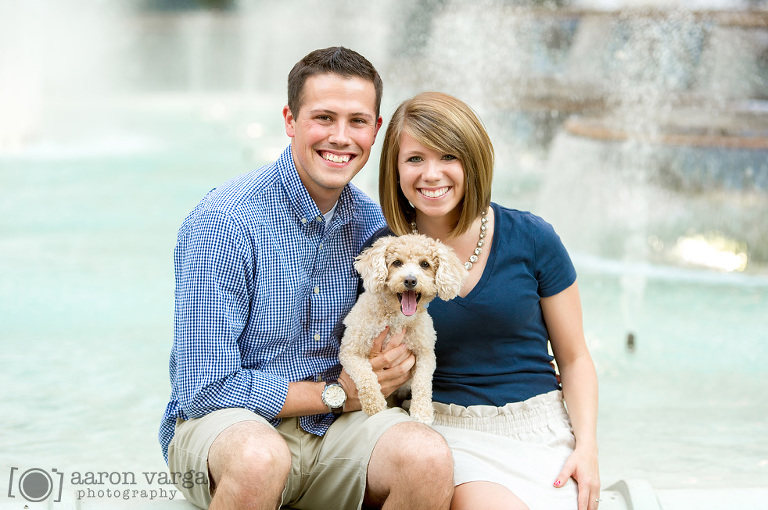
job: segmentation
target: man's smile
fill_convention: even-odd
[[[353,156],[349,154],[336,154],[331,152],[325,151],[318,151],[319,155],[324,159],[331,162],[336,163],[348,163]]]

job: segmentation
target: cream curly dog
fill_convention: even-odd
[[[430,301],[437,296],[444,300],[454,299],[468,273],[451,248],[424,235],[410,234],[401,237],[382,237],[357,257],[354,267],[362,276],[365,290],[344,321],[346,330],[340,346],[339,360],[357,386],[363,412],[372,415],[387,408],[387,403],[369,360],[374,339],[388,326],[393,333],[406,329],[404,341],[415,355],[416,361],[412,370],[410,415],[422,423],[431,423],[433,418],[432,397],[432,376],[436,365],[434,349],[436,337],[432,320],[425,308]]]

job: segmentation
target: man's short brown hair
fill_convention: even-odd
[[[369,81],[374,84],[376,95],[376,118],[380,116],[380,108],[383,89],[383,85],[380,75],[374,67],[365,57],[350,49],[338,46],[315,50],[297,62],[288,75],[288,106],[295,118],[298,114],[303,100],[302,95],[305,82],[311,76],[326,74],[335,74],[347,78],[358,77]]]

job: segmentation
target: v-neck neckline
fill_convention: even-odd
[[[473,287],[466,296],[455,296],[454,301],[460,304],[470,302],[476,294],[480,293],[490,277],[494,267],[498,246],[499,219],[500,217],[497,205],[492,202],[491,205],[494,214],[493,223],[493,231],[491,247],[488,253],[488,257],[481,276],[477,283]]]

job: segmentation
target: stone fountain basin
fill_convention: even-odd
[[[667,187],[678,190],[697,191],[718,189],[768,192],[768,102],[755,100],[730,104],[720,108],[696,104],[673,107],[664,112],[648,115],[644,112],[627,110],[607,114],[603,116],[572,116],[566,120],[563,127],[571,135],[600,142],[616,143],[616,150],[622,150],[627,142],[634,147],[641,146],[651,153],[658,172],[657,178]]]

